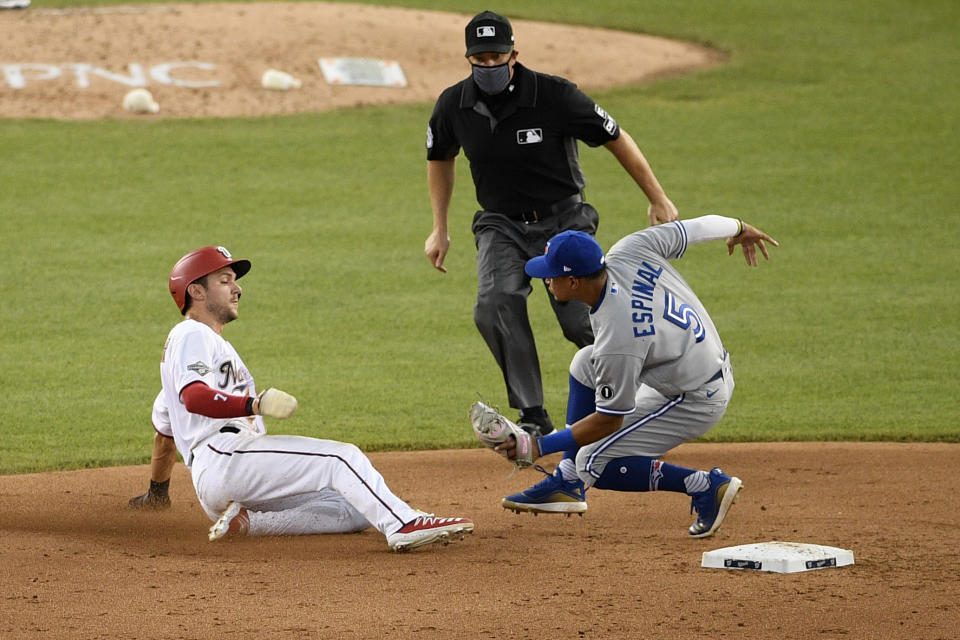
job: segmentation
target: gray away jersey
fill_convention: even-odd
[[[596,403],[598,412],[618,415],[631,413],[635,407],[635,395],[641,384],[646,384],[666,396],[674,396],[700,387],[718,372],[726,353],[715,327],[705,308],[686,282],[667,260],[683,257],[687,245],[687,234],[682,220],[636,232],[618,241],[606,254],[607,282],[601,299],[591,312],[591,321],[595,334],[593,357],[596,373]]]

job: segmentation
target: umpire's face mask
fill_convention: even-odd
[[[488,95],[495,95],[504,91],[508,86],[510,79],[509,61],[500,65],[492,66],[472,65],[472,76],[475,83],[482,92]]]

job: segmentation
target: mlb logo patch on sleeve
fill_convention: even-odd
[[[543,138],[541,128],[535,128],[533,129],[525,129],[517,131],[517,144],[533,144],[542,142]]]
[[[615,120],[602,108],[598,104],[594,104],[595,113],[604,120],[603,128],[612,136],[616,131],[618,126]]]
[[[616,122],[613,118],[608,116],[605,120],[603,127],[612,136],[616,131],[618,126]]]

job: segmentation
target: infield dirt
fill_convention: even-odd
[[[47,117],[67,119],[249,116],[323,111],[340,107],[434,101],[442,89],[470,74],[464,56],[463,30],[469,15],[354,4],[305,3],[245,3],[148,5],[54,10],[37,7],[28,11],[0,11],[0,117]],[[719,64],[724,55],[707,47],[634,33],[514,20],[520,60],[535,70],[565,76],[587,89],[629,84]],[[318,64],[319,58],[361,58],[398,61],[409,84],[404,88],[336,85],[326,82]],[[125,93],[141,84],[151,91],[161,108],[157,115],[131,116],[120,107]],[[263,89],[260,84],[262,74],[273,67],[301,79],[303,87],[286,92]]]
[[[960,627],[960,475],[960,444],[788,443],[784,444],[682,445],[667,460],[704,470],[716,464],[744,479],[745,489],[717,537],[688,540],[689,500],[675,494],[589,493],[590,511],[582,518],[517,515],[501,509],[499,499],[539,480],[532,470],[510,477],[507,463],[485,450],[377,453],[370,456],[395,491],[418,508],[475,519],[477,533],[451,545],[392,555],[378,532],[291,538],[253,538],[207,543],[208,520],[199,507],[186,469],[178,463],[172,483],[173,509],[155,514],[129,511],[125,501],[146,488],[147,466],[0,477],[0,637],[5,638],[511,638],[955,638]],[[350,106],[433,101],[441,89],[468,74],[461,52],[464,15],[336,4],[284,3],[164,6],[0,12],[0,116],[74,119],[245,116],[310,112]],[[569,77],[586,90],[636,82],[721,63],[723,55],[699,46],[642,35],[514,21],[520,58],[532,68]],[[702,569],[701,553],[715,548],[771,540],[806,542],[853,549],[856,565],[790,575]],[[320,57],[390,58],[399,61],[410,83],[407,89],[335,86],[325,83],[316,64]],[[130,116],[119,105],[139,71],[162,107],[158,115]],[[260,88],[259,77],[270,66],[290,72],[304,81],[300,90],[279,93]],[[185,61],[212,66],[175,66]]]
[[[402,554],[389,553],[383,536],[371,529],[358,534],[206,541],[209,521],[198,505],[186,469],[178,462],[172,483],[173,508],[158,514],[128,511],[126,500],[146,489],[148,466],[0,477],[0,637],[7,638],[464,638],[772,638],[955,639],[960,617],[960,533],[958,527],[960,444],[788,443],[784,444],[686,444],[666,459],[698,469],[718,465],[743,479],[745,488],[715,538],[688,540],[689,500],[678,494],[589,491],[590,511],[583,517],[517,515],[499,507],[499,498],[534,483],[540,474],[528,469],[509,478],[509,464],[485,449],[371,454],[393,490],[416,507],[445,515],[465,515],[476,520],[476,532],[464,540]],[[772,540],[813,543],[853,550],[854,565],[788,575],[700,568],[701,553],[716,548]]]

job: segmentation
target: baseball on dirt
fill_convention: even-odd
[[[123,107],[128,111],[139,114],[150,113],[157,113],[159,110],[159,106],[149,91],[142,88],[137,88],[127,93],[123,100]]]
[[[261,83],[264,88],[283,91],[300,88],[302,84],[300,80],[285,72],[274,69],[269,69],[262,74]]]

